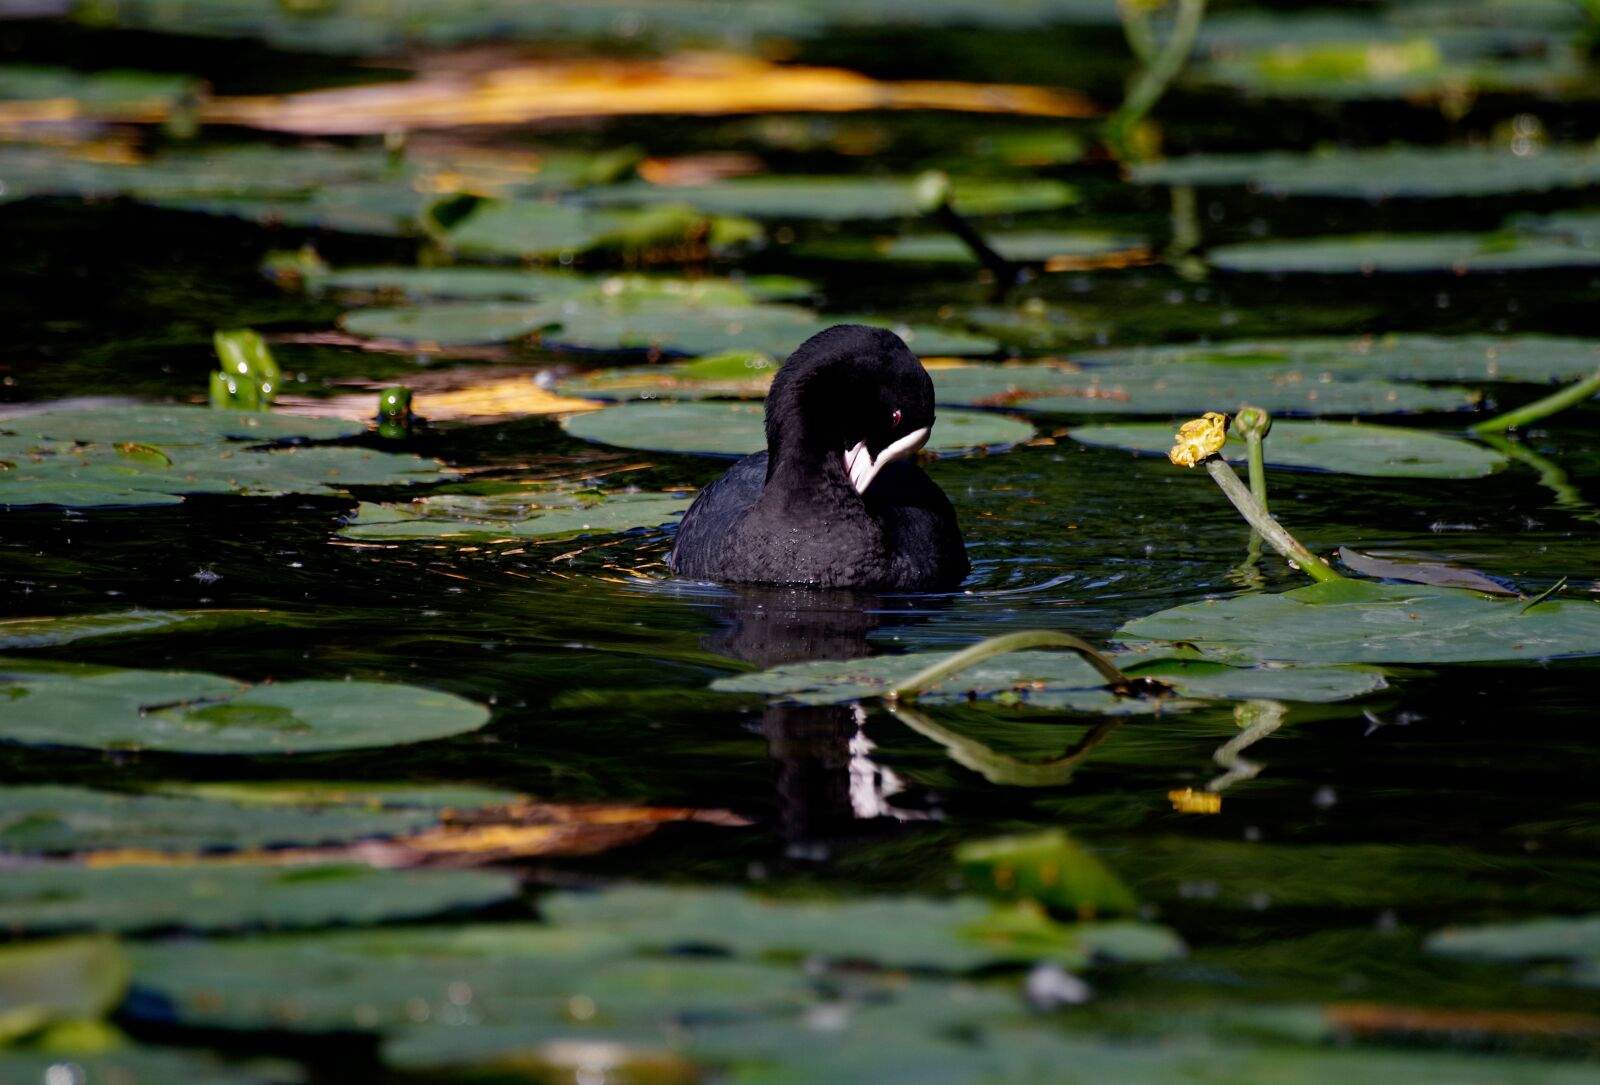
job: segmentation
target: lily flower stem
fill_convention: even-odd
[[[1020,276],[1018,267],[995,250],[972,223],[955,209],[947,197],[932,208],[931,215],[939,224],[960,239],[994,278],[994,301],[1001,302],[1017,284]]]
[[[1251,493],[1263,512],[1269,512],[1264,459],[1264,434],[1258,429],[1253,429],[1246,432],[1245,436],[1248,460],[1248,475]]]
[[[1470,432],[1477,435],[1498,434],[1514,427],[1523,426],[1543,419],[1560,411],[1581,403],[1600,392],[1600,369],[1594,374],[1533,402],[1478,423],[1470,427]]]
[[[1114,154],[1125,159],[1130,156],[1132,132],[1162,97],[1168,86],[1182,69],[1191,52],[1205,12],[1205,0],[1178,0],[1177,11],[1169,36],[1152,58],[1146,60],[1122,104],[1108,122],[1108,142]],[[1150,48],[1153,34],[1139,39],[1135,48],[1142,52]]]
[[[1204,461],[1205,468],[1240,513],[1261,536],[1270,545],[1292,564],[1316,581],[1333,581],[1346,579],[1313,554],[1274,519],[1220,456],[1213,455]]]
[[[1081,639],[1066,633],[1033,629],[986,639],[931,665],[902,683],[887,695],[893,700],[912,700],[946,678],[993,656],[1036,647],[1062,647],[1074,651],[1099,672],[1113,689],[1129,689],[1134,683],[1108,657]]]

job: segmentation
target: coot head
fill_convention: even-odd
[[[859,325],[836,325],[811,337],[795,350],[777,374],[767,401],[766,414],[770,475],[786,462],[838,456],[856,492],[863,494],[884,465],[917,452],[928,438],[935,419],[933,384],[925,369],[898,335],[885,329]]]

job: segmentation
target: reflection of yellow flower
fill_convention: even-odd
[[[1211,792],[1199,791],[1189,788],[1169,791],[1167,796],[1175,811],[1182,813],[1215,814],[1220,812],[1221,804],[1221,795]]]
[[[1227,416],[1217,412],[1207,412],[1203,417],[1184,423],[1175,437],[1177,443],[1169,453],[1169,458],[1175,465],[1193,467],[1221,449],[1225,441],[1228,422]]]

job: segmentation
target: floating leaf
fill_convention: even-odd
[[[0,505],[106,506],[179,503],[185,493],[226,493],[267,496],[285,493],[329,494],[348,486],[408,484],[437,477],[438,464],[421,457],[354,447],[255,447],[253,443],[297,437],[345,436],[365,427],[337,420],[197,407],[136,407],[113,411],[91,409],[46,411],[0,420],[0,459],[13,465],[0,473]],[[135,446],[142,454],[127,454]]]
[[[1148,252],[1142,239],[1100,231],[993,231],[984,233],[984,240],[1006,259],[1016,263],[1058,264],[1057,270],[1098,266],[1120,266],[1148,259]],[[978,259],[961,239],[949,234],[912,234],[875,239],[823,238],[795,245],[787,251],[806,257],[857,261],[878,260],[941,263],[975,263]]]
[[[623,957],[624,943],[598,928],[564,929],[525,923],[419,927],[144,944],[131,948],[139,996],[128,1008],[138,1019],[191,1026],[317,1032],[389,1030],[414,1024],[443,1029],[513,1023],[524,1027],[571,1022],[579,999],[601,1020],[616,1025],[663,1022],[684,1014],[740,1014],[775,1006],[799,1006],[807,1000],[807,982],[799,970],[752,963],[692,959],[638,960]]]
[[[453,910],[481,908],[516,897],[517,879],[499,872],[442,870],[376,870],[362,866],[324,863],[301,865],[116,866],[103,868],[64,864],[36,865],[9,871],[0,881],[0,926],[15,932],[40,933],[86,929],[133,932],[172,928],[195,930],[234,930],[255,927],[312,927],[335,923],[358,924],[426,917]]]
[[[775,955],[842,961],[871,961],[885,966],[932,968],[962,971],[1011,960],[1054,959],[1077,965],[1088,963],[1099,925],[1062,926],[1038,915],[1007,932],[1008,919],[979,898],[964,897],[941,901],[890,897],[837,900],[765,899],[731,889],[632,886],[596,894],[562,893],[544,898],[541,911],[559,929],[604,932],[637,949],[718,948],[743,956]],[[1168,946],[1153,959],[1168,959],[1181,953],[1181,945],[1165,929],[1150,927],[1150,932]],[[1112,947],[1114,937],[1097,944]]]
[[[0,789],[0,851],[16,853],[70,853],[116,849],[192,853],[288,846],[306,847],[413,833],[439,825],[441,816],[459,804],[513,801],[515,794],[419,786],[399,791],[394,799],[379,788],[348,787],[335,783],[295,789],[258,790],[252,800],[248,786],[163,794],[120,793],[60,785],[16,786]]]
[[[1515,216],[1511,221],[1516,228],[1526,232],[1556,237],[1579,246],[1589,248],[1600,248],[1600,211],[1588,210],[1573,210],[1540,215],[1527,215]]]
[[[566,271],[455,266],[440,268],[380,267],[312,271],[303,275],[308,290],[395,293],[410,299],[506,300],[558,300],[593,297],[652,299],[694,304],[739,304],[804,296],[814,291],[813,284],[784,276],[758,275],[737,280],[710,278],[687,279],[631,273],[596,277]]]
[[[1111,714],[1170,713],[1195,706],[1181,701],[1117,697],[1105,688],[1105,677],[1074,653],[1033,650],[1006,653],[966,668],[918,696],[919,703],[962,703],[974,696],[1004,695],[1005,699],[1044,708]],[[1182,658],[1149,658],[1133,653],[1111,657],[1131,675],[1158,678],[1183,696],[1216,699],[1268,698],[1320,702],[1358,697],[1385,687],[1382,673],[1371,669],[1323,668],[1241,668]],[[783,665],[761,672],[728,676],[713,681],[712,689],[724,692],[761,693],[802,704],[833,704],[883,695],[947,654],[918,652],[837,662],[819,661]]]
[[[756,218],[850,220],[914,217],[928,210],[917,191],[918,178],[824,177],[814,176],[792,177],[767,176],[683,185],[654,185],[640,181],[587,190],[583,199],[593,203],[630,205],[645,203],[687,204],[703,212],[750,216]],[[1005,214],[1056,209],[1076,203],[1079,195],[1074,187],[1055,180],[1016,181],[958,178],[952,181],[951,200],[960,211],[972,215]]]
[[[600,298],[575,298],[562,303],[442,303],[406,308],[356,310],[340,317],[340,325],[350,333],[366,337],[443,344],[503,343],[541,332],[546,342],[585,349],[659,349],[694,354],[711,354],[737,350],[756,351],[782,358],[812,335],[838,323],[855,320],[887,326],[884,321],[840,316],[828,319],[801,307],[775,304],[693,305],[691,299]],[[925,355],[990,353],[998,347],[992,340],[924,326],[896,329],[914,350]]]
[[[102,936],[87,936],[0,947],[0,1048],[61,1021],[98,1019],[111,1011],[121,1001],[128,981],[130,967],[114,939]]]
[[[550,257],[608,249],[632,251],[699,249],[713,254],[760,237],[760,228],[748,220],[722,216],[709,217],[683,205],[666,205],[644,209],[592,209],[566,204],[520,200],[512,201],[483,201],[445,234],[450,247],[468,254],[529,258]]]
[[[1205,258],[1214,266],[1228,271],[1331,274],[1496,272],[1600,266],[1600,251],[1579,247],[1561,240],[1499,233],[1432,234],[1372,234],[1259,241],[1220,246],[1209,250]]]
[[[1076,360],[1098,366],[1184,366],[1197,363],[1231,369],[1242,376],[1261,366],[1272,372],[1286,365],[1304,374],[1303,380],[1319,382],[1341,378],[1362,377],[1409,381],[1451,381],[1557,383],[1582,379],[1600,367],[1600,340],[1557,336],[1441,336],[1393,334],[1355,337],[1309,337],[1227,341],[1090,351],[1073,355]]]
[[[1101,913],[1130,913],[1139,906],[1136,897],[1102,861],[1058,830],[1025,836],[1000,837],[962,844],[955,855],[969,885],[976,891],[1008,900],[1035,900],[1050,907],[1087,917]],[[1152,959],[1166,959],[1181,954],[1181,946],[1160,952]]]
[[[1095,109],[1077,94],[1037,87],[928,81],[896,82],[873,80],[855,71],[774,63],[755,57],[701,52],[656,59],[544,59],[537,63],[474,71],[470,77],[455,71],[386,84],[312,90],[285,96],[212,99],[201,108],[202,121],[314,135],[353,135],[477,125],[514,125],[557,118],[670,114],[794,113],[894,109],[927,109],[1062,117],[1089,116]],[[502,5],[502,17],[489,36],[505,41],[530,13],[514,5]],[[652,22],[667,12],[651,9]],[[619,20],[630,14],[619,10],[612,17]],[[596,30],[614,34],[614,24]]]
[[[48,647],[96,638],[171,632],[181,628],[193,632],[207,632],[236,626],[285,622],[285,616],[266,611],[240,610],[131,610],[52,617],[33,617],[0,619],[0,649]]]
[[[1546,601],[1528,609],[1521,601],[1492,597],[1457,589],[1344,580],[1320,583],[1278,594],[1253,594],[1182,605],[1127,623],[1118,633],[1129,638],[1183,642],[1237,656],[1277,661],[1418,664],[1504,660],[1525,660],[1600,654],[1600,604],[1588,600]]]
[[[1569,917],[1546,917],[1510,922],[1446,928],[1431,934],[1424,943],[1427,950],[1441,955],[1506,962],[1568,961],[1588,964],[1592,972],[1600,962],[1600,915]]]
[[[201,673],[119,669],[76,664],[0,659],[0,697],[6,698],[7,710],[0,722],[0,740],[42,745],[197,753],[265,754],[385,746],[444,737],[480,728],[490,716],[487,708],[454,695],[413,686],[372,682],[294,681],[248,686],[220,676]]]
[[[198,97],[205,87],[199,79],[185,75],[128,70],[114,70],[86,73],[60,67],[22,64],[0,64],[0,123],[90,118],[103,121],[148,122],[165,118],[175,106]]]
[[[1274,426],[1265,446],[1266,463],[1272,466],[1315,469],[1366,476],[1420,478],[1475,478],[1503,468],[1508,461],[1498,453],[1471,442],[1427,431],[1374,425],[1325,422],[1285,422]],[[1144,453],[1164,455],[1171,446],[1174,424],[1128,423],[1079,427],[1068,431],[1072,439],[1088,445],[1122,448]],[[1230,435],[1221,455],[1232,461],[1243,462],[1247,457],[1244,441]]]
[[[59,1079],[85,1085],[158,1085],[181,1082],[185,1085],[304,1085],[305,1073],[298,1064],[259,1059],[224,1059],[210,1053],[191,1049],[130,1046],[106,1053],[73,1053],[67,1058],[60,1052],[0,1051],[0,1081],[52,1085],[52,1072],[66,1066],[73,1077]]]
[[[688,402],[680,403],[630,403],[565,419],[563,425],[572,436],[625,448],[712,455],[742,455],[761,450],[765,445],[762,406],[748,403]],[[941,411],[926,448],[946,452],[1010,445],[1032,438],[1033,426],[992,412]]]
[[[647,493],[603,493],[593,490],[546,487],[497,495],[435,495],[405,504],[363,505],[340,534],[355,539],[457,538],[467,540],[522,538],[551,539],[623,531],[669,523],[689,507],[690,497]]]
[[[1360,552],[1342,546],[1339,551],[1340,561],[1349,568],[1366,576],[1465,589],[1499,595],[1517,595],[1515,591],[1475,570],[1450,563],[1432,555],[1385,551]]]
[[[1519,154],[1506,147],[1396,147],[1348,148],[1312,153],[1260,152],[1244,154],[1194,155],[1136,166],[1131,173],[1137,183],[1179,185],[1242,185],[1273,195],[1309,195],[1375,199],[1387,197],[1433,198],[1478,196],[1572,188],[1581,189],[1600,183],[1600,151],[1591,146],[1544,146]]]

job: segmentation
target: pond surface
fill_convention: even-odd
[[[551,120],[417,132],[402,154],[473,168],[471,154],[625,155],[606,183],[657,184],[750,173],[914,177],[921,169],[1075,187],[1075,203],[973,217],[1000,244],[1008,231],[1114,234],[1120,259],[1033,260],[1005,299],[970,259],[879,260],[871,239],[937,231],[914,215],[836,222],[823,204],[749,212],[763,240],[708,247],[709,218],[668,239],[602,241],[523,261],[451,247],[449,215],[553,198],[469,182],[431,235],[281,213],[346,185],[365,214],[386,182],[336,176],[269,193],[312,139],[209,122],[185,140],[178,106],[40,126],[1,116],[0,202],[0,430],[36,442],[29,413],[50,404],[125,418],[136,401],[204,404],[215,329],[250,327],[266,335],[285,376],[279,413],[358,396],[363,419],[385,384],[412,385],[424,420],[409,436],[338,442],[445,465],[423,488],[264,476],[256,494],[170,483],[161,502],[10,498],[0,483],[0,834],[0,953],[42,955],[0,980],[0,1082],[500,1080],[1079,1081],[1586,1081],[1600,1046],[1600,804],[1594,788],[1595,642],[1548,658],[1442,662],[1389,656],[1361,696],[1274,701],[1236,692],[1092,712],[1051,708],[1041,682],[895,710],[878,696],[812,705],[711,688],[717,680],[802,661],[950,652],[999,633],[1045,628],[1114,646],[1125,623],[1186,603],[1302,588],[1306,579],[1274,554],[1247,559],[1251,533],[1204,473],[1069,436],[1079,425],[1180,419],[1240,401],[1139,411],[1138,388],[1191,361],[1120,375],[1135,401],[1117,416],[965,400],[1032,425],[1035,437],[925,462],[958,511],[975,571],[957,593],[907,596],[726,588],[670,578],[671,514],[619,530],[380,539],[350,529],[423,491],[492,498],[536,483],[609,493],[684,494],[719,477],[729,459],[588,443],[526,405],[533,378],[566,392],[589,371],[662,362],[610,328],[627,324],[670,349],[699,300],[604,304],[589,339],[545,325],[471,343],[367,341],[338,328],[352,309],[430,302],[385,289],[315,290],[318,267],[529,266],[698,280],[796,276],[807,319],[860,316],[991,345],[949,351],[979,366],[1010,358],[1084,361],[1106,348],[1316,336],[1590,336],[1600,272],[1570,255],[1533,268],[1252,272],[1205,265],[1209,250],[1290,238],[1443,232],[1505,237],[1506,223],[1595,206],[1590,185],[1389,200],[1132,182],[1100,147],[1098,121],[916,110]],[[971,25],[970,10],[908,30],[854,25],[829,5],[766,5],[770,13],[829,12],[822,25],[711,31],[657,24],[625,40],[579,26],[471,52],[372,46],[342,23],[319,50],[241,0],[212,41],[148,3],[0,13],[0,60],[83,72],[136,67],[208,81],[210,101],[587,56],[638,59],[705,42],[878,79],[1063,85],[1113,107],[1132,63],[1113,15],[1066,3],[1037,26]],[[1600,412],[1590,401],[1513,434],[1513,459],[1482,477],[1416,478],[1271,468],[1272,509],[1314,553],[1416,554],[1482,572],[1542,608],[1594,606]],[[1165,153],[1303,151],[1326,145],[1497,145],[1517,130],[1581,148],[1600,116],[1580,83],[1434,97],[1250,97],[1199,67],[1157,107]],[[241,146],[271,149],[226,215],[191,181],[68,192],[18,156],[150,161]],[[488,709],[482,727],[436,696],[439,738],[320,742],[327,694],[289,684],[332,680],[443,692]],[[217,676],[256,685],[241,703],[201,690],[90,693],[87,672],[60,672],[54,740],[4,721],[47,687],[37,661]],[[1451,436],[1554,385],[1482,380],[1478,342],[1448,384],[1482,397],[1477,411],[1372,418]],[[426,398],[513,376],[525,387],[506,417],[458,419]],[[186,614],[113,635],[9,619]],[[1201,617],[1188,641],[1259,678],[1306,654],[1230,657]],[[122,457],[182,459],[190,445],[99,425]],[[719,326],[731,341],[770,315],[746,297]],[[1508,66],[1568,32],[1543,6],[1555,36],[1487,51]],[[167,738],[92,737],[116,713]],[[323,143],[384,157],[377,136],[335,133]],[[230,728],[253,729],[231,755],[193,744]],[[599,215],[581,182],[545,206]],[[1565,343],[1591,372],[1599,341]],[[194,807],[116,806],[157,796]]]

